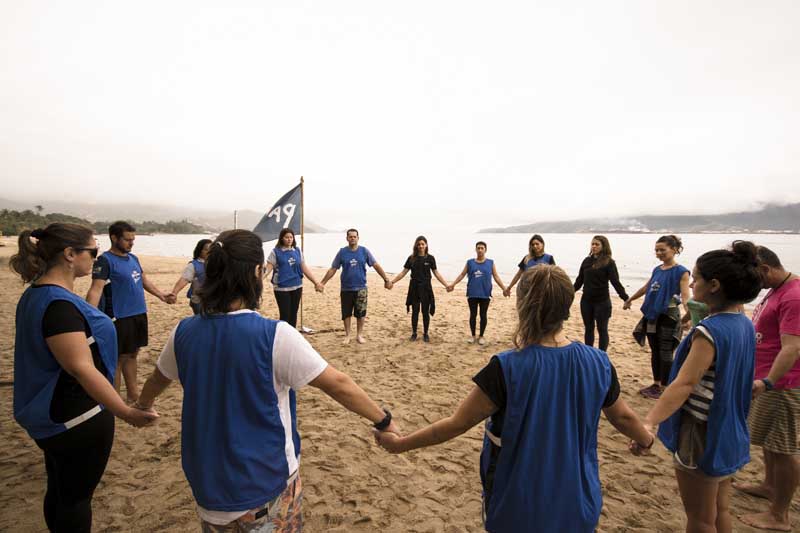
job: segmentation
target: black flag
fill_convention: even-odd
[[[276,240],[281,230],[285,228],[290,228],[296,234],[301,234],[301,197],[302,183],[282,196],[262,218],[253,230],[262,240],[262,242]]]

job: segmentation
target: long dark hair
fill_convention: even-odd
[[[600,268],[606,266],[612,259],[612,252],[608,238],[602,235],[595,235],[591,240],[596,240],[601,243],[602,247],[601,251],[598,256],[598,260],[594,263],[593,268]]]
[[[572,282],[562,268],[551,265],[542,265],[538,267],[525,271],[520,280],[517,304],[518,323],[512,339],[518,350],[540,342],[546,334],[557,332],[562,326],[564,321],[568,319],[575,292]]]
[[[762,279],[758,269],[758,248],[750,241],[734,241],[730,250],[715,250],[704,253],[696,261],[697,270],[704,280],[710,281],[714,279],[718,280],[727,303],[745,303],[753,300],[759,293],[762,288]]]
[[[538,241],[542,243],[542,253],[545,254],[545,242],[542,236],[538,234],[534,234],[529,240],[528,250],[528,254],[530,258],[535,258],[532,248],[533,241]]]
[[[203,314],[220,313],[228,312],[232,303],[240,299],[244,308],[255,310],[259,307],[263,288],[262,277],[256,273],[256,268],[264,264],[264,254],[261,239],[251,231],[243,230],[230,230],[222,233],[213,241],[205,265],[206,277],[204,283],[198,292]]]
[[[92,240],[94,233],[92,229],[82,225],[67,223],[51,223],[45,229],[25,230],[20,233],[18,240],[18,253],[12,256],[10,260],[10,268],[22,277],[23,282],[28,283],[42,276],[48,270],[56,264],[63,250],[70,247],[77,248],[86,246]]]
[[[193,254],[193,259],[196,260],[199,258],[205,245],[210,243],[213,241],[210,239],[200,239],[197,243],[194,249]]]
[[[418,250],[417,246],[420,241],[425,242],[426,246],[426,254],[429,254],[428,242],[425,236],[419,235],[415,240],[412,251],[412,255],[411,256],[412,258],[418,256]]]
[[[291,247],[296,249],[296,238],[295,234],[292,229],[288,228],[283,228],[279,233],[278,241],[275,247],[279,247],[283,246],[283,237],[287,234],[291,234],[293,238]]]

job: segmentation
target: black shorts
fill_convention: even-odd
[[[116,319],[115,324],[117,335],[118,355],[134,354],[142,347],[148,345],[148,324],[147,313]]]
[[[366,288],[355,291],[341,291],[341,304],[342,318],[343,320],[351,316],[355,316],[357,318],[362,318],[366,316],[368,296],[368,292]]]

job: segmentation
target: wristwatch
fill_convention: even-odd
[[[374,424],[374,428],[378,430],[378,431],[382,431],[386,429],[390,424],[392,420],[392,415],[387,409],[383,408],[383,410],[386,416],[380,421]]]
[[[766,391],[770,391],[774,390],[774,385],[771,380],[768,379],[768,378],[764,378],[760,380],[764,383]]]

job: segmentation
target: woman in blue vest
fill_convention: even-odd
[[[534,234],[529,241],[529,247],[528,254],[522,259],[518,265],[518,271],[515,275],[512,280],[504,291],[504,296],[510,296],[511,290],[517,283],[524,272],[533,267],[544,264],[551,265],[556,265],[555,261],[552,255],[545,253],[545,245],[543,237],[538,234]]]
[[[692,274],[693,299],[708,305],[709,315],[693,328],[678,348],[669,379],[669,385],[644,420],[649,427],[659,424],[658,437],[672,454],[677,482],[687,517],[686,532],[704,531],[731,532],[732,527],[729,505],[732,475],[749,462],[750,438],[747,423],[752,394],[756,340],[753,324],[740,310],[740,305],[754,299],[761,289],[762,283],[758,269],[756,246],[751,242],[735,241],[731,250],[718,250],[707,252],[698,258]]]
[[[682,339],[682,314],[680,310],[681,304],[688,318],[689,282],[690,273],[687,268],[677,263],[676,257],[684,250],[680,238],[674,235],[664,235],[655,242],[655,255],[663,263],[653,269],[650,279],[623,304],[623,309],[628,310],[636,299],[646,296],[641,309],[643,316],[634,329],[633,336],[642,347],[647,340],[651,351],[651,365],[653,384],[643,388],[639,391],[645,398],[658,399],[667,383],[675,349]]]
[[[519,321],[514,336],[516,348],[496,355],[473,379],[475,386],[452,415],[405,437],[376,432],[376,441],[390,452],[398,453],[451,440],[489,417],[480,462],[486,531],[499,533],[540,532],[588,533],[595,530],[602,507],[602,494],[598,471],[597,434],[601,410],[617,429],[637,442],[641,448],[649,448],[655,440],[620,396],[620,389],[615,370],[606,353],[566,338],[563,327],[574,298],[572,282],[563,270],[551,265],[528,270],[522,277],[517,309]]]
[[[193,258],[187,265],[180,278],[176,283],[171,292],[172,296],[177,297],[178,293],[189,283],[190,287],[187,293],[187,297],[191,308],[194,314],[200,313],[199,297],[197,293],[205,278],[205,261],[212,241],[209,239],[200,239],[196,245],[193,254]]]
[[[434,275],[443,286],[448,287],[447,282],[439,272],[437,268],[435,257],[428,253],[428,243],[426,237],[418,236],[415,240],[412,250],[412,254],[407,259],[401,271],[387,284],[390,286],[398,282],[410,271],[411,275],[406,301],[406,309],[412,311],[411,321],[412,331],[410,338],[412,342],[417,340],[417,333],[419,316],[421,311],[423,318],[423,341],[427,343],[430,339],[429,334],[430,316],[435,314],[435,299],[431,283],[431,279]]]
[[[275,298],[279,309],[279,318],[296,328],[299,305],[302,297],[303,274],[313,283],[317,292],[321,292],[325,289],[315,278],[305,262],[302,252],[296,248],[295,236],[292,230],[287,227],[280,231],[278,240],[275,247],[268,256],[265,274],[267,277],[272,271],[272,281]]]
[[[319,388],[346,408],[370,420],[378,430],[398,431],[388,411],[383,410],[345,374],[334,369],[318,354],[298,331],[285,322],[265,318],[258,313],[263,287],[264,254],[261,239],[251,231],[234,230],[221,233],[213,243],[206,264],[206,281],[200,290],[202,313],[182,320],[170,335],[153,373],[146,383],[139,400],[139,407],[147,409],[172,380],[179,379],[183,387],[181,444],[182,466],[197,503],[202,531],[255,531],[294,532],[302,529],[301,505],[302,489],[298,471],[301,443],[297,430],[295,390],[307,385]]]
[[[492,278],[496,281],[505,294],[506,289],[496,270],[493,260],[486,258],[487,244],[483,241],[478,241],[475,246],[476,258],[468,260],[463,270],[448,288],[449,293],[467,275],[467,297],[470,314],[469,321],[471,336],[468,342],[472,344],[476,342],[480,345],[485,345],[484,335],[488,320],[487,314],[492,295]],[[479,308],[480,310],[480,324],[479,335],[476,340],[476,321]]]
[[[81,225],[56,223],[33,231],[24,231],[19,235],[19,252],[10,259],[10,266],[29,285],[17,304],[14,364],[14,417],[43,451],[47,476],[47,489],[44,500],[44,518],[49,531],[90,532],[92,523],[91,497],[103,474],[112,447],[115,415],[135,426],[143,426],[157,416],[126,406],[113,387],[113,379],[117,358],[116,332],[111,319],[74,293],[74,279],[90,275],[98,249],[92,230]]]

